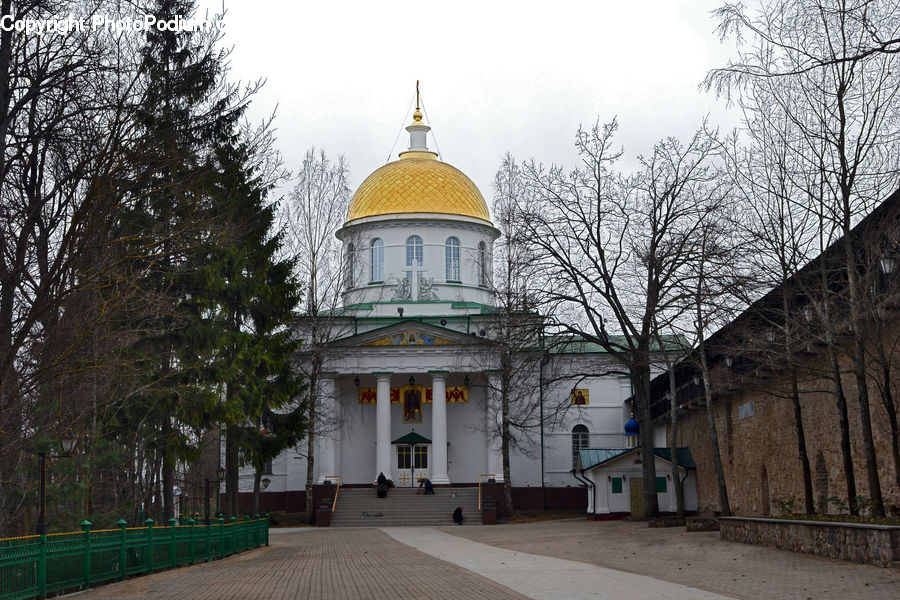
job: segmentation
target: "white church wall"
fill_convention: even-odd
[[[421,270],[424,277],[433,278],[434,289],[440,301],[464,301],[491,304],[493,300],[492,293],[478,281],[479,243],[484,243],[486,250],[486,262],[489,269],[492,258],[492,243],[497,234],[495,228],[464,217],[443,217],[436,215],[423,214],[419,219],[410,219],[410,215],[378,217],[369,222],[350,226],[341,231],[341,237],[347,242],[352,241],[354,245],[354,268],[352,285],[344,294],[344,305],[393,301],[396,288],[408,270]],[[459,279],[448,280],[446,265],[446,243],[451,236],[460,241]],[[417,234],[423,241],[423,266],[407,267],[406,244],[408,238]],[[383,241],[383,283],[372,282],[372,241],[377,238]]]
[[[448,423],[448,439],[450,443],[448,450],[448,473],[450,482],[477,483],[479,474],[487,471],[486,437],[484,425],[485,405],[484,386],[474,385],[469,388],[469,402],[465,404],[448,405],[447,415]]]
[[[374,481],[377,475],[375,467],[376,421],[375,405],[364,405],[358,403],[358,395],[354,394],[343,394],[341,399],[343,403],[340,472],[345,483],[365,483]]]

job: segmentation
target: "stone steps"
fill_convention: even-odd
[[[452,514],[456,507],[462,506],[465,525],[474,525],[482,523],[477,507],[477,488],[435,488],[435,495],[416,494],[416,488],[392,488],[386,498],[377,498],[374,488],[347,488],[340,491],[336,508],[331,521],[331,527],[433,526],[453,525]]]

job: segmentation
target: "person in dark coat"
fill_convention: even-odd
[[[434,488],[432,482],[427,478],[420,478],[419,481],[419,487],[420,489],[424,487],[424,495],[430,495],[428,494],[434,495]],[[417,490],[416,494],[418,495],[419,491]]]
[[[452,517],[454,522],[458,525],[462,525],[463,519],[462,511],[462,507],[457,507],[453,513]]]
[[[376,481],[377,497],[382,498],[386,497],[389,488],[388,481],[382,471],[378,477]]]

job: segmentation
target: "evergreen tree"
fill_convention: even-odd
[[[302,299],[301,289],[293,275],[294,265],[290,260],[277,259],[284,239],[281,233],[273,233],[277,205],[265,202],[269,187],[255,171],[253,158],[245,139],[236,136],[215,150],[221,171],[212,194],[216,212],[230,233],[213,248],[205,265],[195,273],[195,290],[200,314],[209,315],[215,332],[216,370],[223,400],[213,417],[226,428],[226,515],[233,516],[240,514],[237,498],[239,465],[249,463],[255,466],[255,490],[257,494],[263,464],[294,444],[304,435],[305,402],[299,397],[305,386],[292,361],[300,343],[290,324]]]
[[[141,427],[148,468],[149,481],[143,485],[144,504],[161,501],[166,519],[174,516],[175,465],[179,458],[190,456],[194,440],[214,406],[215,393],[207,378],[212,374],[202,356],[212,347],[208,329],[191,309],[193,274],[209,255],[209,246],[225,234],[207,192],[218,169],[212,147],[227,140],[244,107],[233,90],[223,84],[224,55],[216,49],[216,35],[211,30],[172,32],[150,28],[141,55],[143,92],[133,114],[141,133],[130,158],[135,167],[131,198],[118,214],[120,233],[131,238],[132,269],[143,274],[143,285],[156,304],[154,313],[131,326],[143,335],[134,348],[136,369],[142,380],[141,391],[123,408],[129,424]],[[195,13],[192,0],[156,0],[145,11],[161,20]],[[161,473],[161,482],[156,481],[156,473]]]

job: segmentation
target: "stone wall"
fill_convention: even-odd
[[[713,408],[732,514],[763,515],[804,512],[803,479],[794,427],[792,403],[786,394],[789,384],[764,372],[737,375],[719,372],[714,379],[717,394]],[[837,505],[826,501],[830,496],[847,501],[847,490],[840,445],[838,411],[831,380],[813,375],[815,361],[827,360],[820,356],[809,356],[810,368],[800,378],[802,416],[817,512],[835,514],[842,512]],[[678,445],[689,446],[697,466],[698,511],[703,515],[720,511],[707,417],[702,405],[680,416]],[[879,477],[886,506],[900,506],[900,486],[891,448],[891,434],[887,412],[880,396],[878,382],[873,377],[869,382],[871,417]],[[870,496],[855,383],[849,362],[844,360],[842,382],[848,405],[851,446],[857,495]],[[900,363],[894,362],[893,381],[900,381]]]
[[[795,521],[772,519],[726,517],[719,519],[720,537],[725,540],[770,546],[848,561],[884,566],[900,560],[900,527],[812,521]]]

